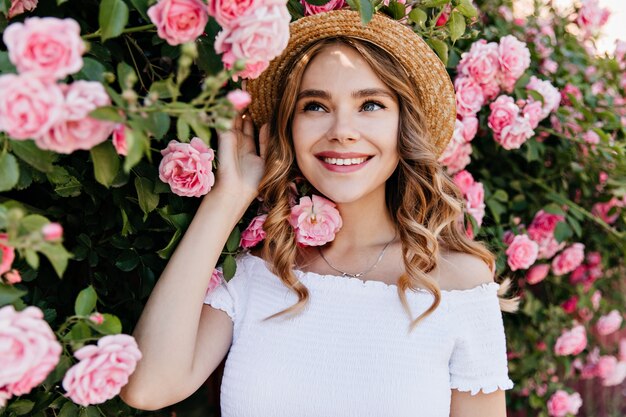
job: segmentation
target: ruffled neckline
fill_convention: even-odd
[[[310,271],[304,271],[297,269],[292,270],[302,282],[316,285],[333,284],[337,286],[359,288],[368,288],[397,293],[397,285],[375,280],[364,280],[354,277],[347,277],[329,274],[321,274]],[[467,295],[481,293],[494,293],[499,289],[500,284],[493,282],[486,282],[477,286],[467,289],[440,290],[443,296]],[[255,263],[260,264],[262,268],[273,276],[277,278],[273,272],[269,269],[265,260],[248,252],[243,256],[250,259]],[[433,295],[425,289],[418,288],[415,292],[429,295]]]

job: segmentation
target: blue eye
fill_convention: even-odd
[[[316,112],[315,107],[323,108],[319,103],[313,102],[308,102],[307,104],[306,102],[303,108],[303,112],[304,111],[312,110]]]
[[[362,107],[364,109],[367,107],[371,106],[369,105],[374,105],[384,109],[386,107],[381,104],[377,102],[373,101],[368,101],[364,103]]]

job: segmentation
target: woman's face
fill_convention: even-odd
[[[336,203],[348,203],[375,196],[384,198],[385,182],[392,175],[399,161],[397,148],[399,117],[399,105],[396,95],[378,77],[357,51],[343,44],[334,44],[324,48],[314,57],[305,70],[298,95],[292,126],[292,133],[297,163],[302,173],[317,190]]]

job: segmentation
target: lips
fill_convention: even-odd
[[[342,159],[363,158],[367,158],[369,159],[372,155],[362,153],[348,152],[323,151],[314,155],[319,159],[328,158]]]

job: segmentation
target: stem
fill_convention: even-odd
[[[156,28],[154,24],[148,24],[146,25],[128,28],[123,30],[121,34],[140,32],[150,29]],[[82,36],[83,39],[88,40],[86,39],[91,39],[99,37],[101,34],[101,29],[98,29],[96,32]]]

